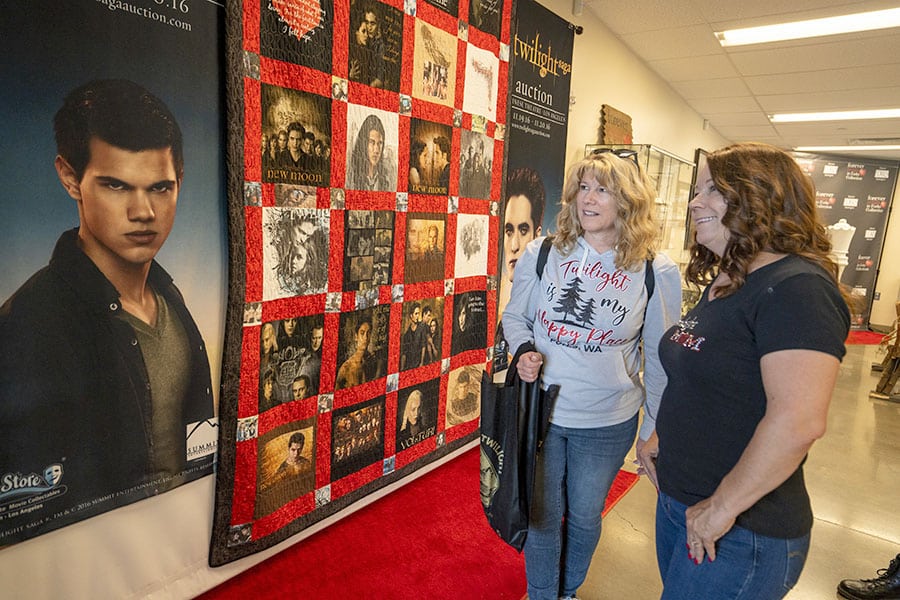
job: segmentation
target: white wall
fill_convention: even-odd
[[[725,145],[729,142],[712,129],[703,131],[703,118],[689,107],[679,95],[634,55],[586,8],[581,16],[574,16],[571,11],[572,2],[564,0],[541,0],[541,4],[568,21],[583,27],[583,34],[575,36],[571,94],[576,99],[570,110],[567,144],[567,164],[583,157],[585,144],[599,143],[600,115],[601,105],[607,104],[631,116],[634,144],[652,144],[691,161],[697,148],[712,150]]]

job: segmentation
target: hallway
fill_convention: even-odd
[[[787,600],[829,600],[837,598],[836,585],[842,578],[871,578],[900,552],[900,519],[897,514],[900,491],[900,403],[868,399],[868,392],[874,388],[881,373],[871,371],[871,365],[882,360],[876,345],[848,345],[830,410],[828,432],[813,447],[804,468],[815,517],[810,554],[798,584],[787,596]],[[578,593],[581,600],[639,600],[660,598],[661,584],[655,560],[654,533],[655,488],[643,476],[638,483],[616,506],[604,521],[601,540],[586,581]],[[626,460],[625,469],[634,470],[633,451]]]

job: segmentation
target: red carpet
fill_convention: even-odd
[[[520,600],[525,594],[524,558],[500,540],[487,524],[479,498],[479,450],[475,448],[320,532],[300,542],[200,596],[198,600],[227,600],[241,598],[292,598],[307,600],[348,597],[357,600],[399,600],[417,598],[433,600]],[[637,482],[637,475],[620,470],[607,501],[604,514]]]
[[[845,343],[849,345],[858,344],[878,344],[882,341],[884,334],[866,330],[851,330]]]

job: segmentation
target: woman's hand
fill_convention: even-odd
[[[658,491],[659,487],[656,474],[656,459],[658,455],[658,437],[655,430],[650,437],[645,441],[638,438],[636,445],[637,464],[639,465],[637,472],[639,475],[646,474]]]
[[[708,555],[711,562],[716,559],[716,541],[726,534],[733,527],[736,517],[724,510],[716,501],[714,496],[697,503],[686,510],[687,541],[691,558],[698,564],[702,562],[704,555]]]
[[[530,351],[522,354],[517,362],[517,371],[522,381],[527,382],[534,382],[537,378],[543,362],[543,356],[538,352],[534,351]]]

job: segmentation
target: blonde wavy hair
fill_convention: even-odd
[[[560,209],[556,221],[557,232],[554,236],[553,245],[563,256],[567,256],[576,248],[577,238],[585,233],[577,214],[576,198],[581,181],[586,178],[593,178],[606,189],[615,201],[617,215],[615,225],[617,236],[615,264],[617,268],[630,271],[638,271],[645,260],[653,258],[658,246],[659,229],[653,219],[655,191],[648,178],[630,158],[623,158],[609,152],[589,156],[572,165],[567,172]]]

